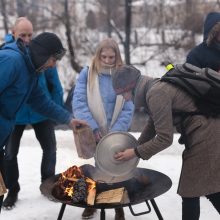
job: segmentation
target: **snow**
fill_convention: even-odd
[[[21,189],[16,207],[12,210],[2,210],[0,216],[0,220],[52,220],[57,219],[61,204],[50,201],[46,197],[42,195],[39,189],[40,183],[40,164],[42,152],[40,147],[35,137],[33,130],[26,130],[22,138],[20,150],[18,158],[20,171],[20,181]],[[173,184],[170,190],[155,199],[158,206],[164,219],[175,220],[181,220],[181,197],[176,193],[178,185],[178,179],[180,174],[181,164],[181,153],[183,149],[183,146],[179,145],[177,141],[179,136],[175,134],[173,144],[171,147],[156,155],[148,161],[141,160],[138,166],[156,170],[165,174],[171,178]],[[87,160],[79,159],[76,152],[73,135],[71,130],[56,130],[57,144],[57,167],[56,172],[59,173],[64,171],[68,168],[73,165],[79,166],[86,163],[94,164],[94,160],[92,159]],[[201,211],[200,220],[206,220],[208,219],[215,220],[219,219],[219,215],[207,199],[201,197]],[[81,219],[82,208],[67,205],[63,216],[63,220]],[[132,216],[130,210],[126,206],[125,211],[126,220],[134,220],[132,219],[143,220],[145,219],[152,220],[158,219],[153,209],[150,213],[138,217]],[[146,203],[142,203],[133,207],[135,212],[142,212],[147,210]],[[108,209],[106,211],[106,220],[114,219],[114,210]],[[100,219],[100,212],[99,209],[94,219],[96,220]],[[131,133],[137,138],[140,133]]]

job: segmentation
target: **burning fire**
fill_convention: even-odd
[[[87,202],[87,204],[92,205],[94,205],[95,196],[96,192],[96,182],[90,178],[89,177],[85,177],[80,168],[76,166],[72,166],[62,173],[60,177],[59,176],[58,184],[62,189],[65,197],[67,197],[72,200],[75,201],[79,201],[83,200]]]

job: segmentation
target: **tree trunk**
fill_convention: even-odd
[[[125,17],[126,15],[125,20],[125,40],[124,44],[125,58],[125,63],[129,65],[130,63],[130,42],[131,26],[132,15],[131,11],[132,5],[132,0],[125,0]]]
[[[8,34],[9,30],[8,25],[8,21],[6,11],[6,4],[5,0],[1,0],[1,13],[3,18],[3,22],[5,33],[6,34]]]
[[[70,17],[68,9],[68,0],[65,0],[64,5],[65,23],[64,21],[65,25],[66,31],[67,42],[69,50],[70,55],[70,59],[71,67],[77,72],[81,72],[79,71],[83,68],[75,61],[75,55],[74,48],[72,42],[72,38],[71,40],[72,33],[70,21]]]

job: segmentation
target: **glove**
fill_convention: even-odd
[[[93,130],[94,138],[95,136],[96,143],[99,143],[100,139],[101,141],[102,136],[101,131],[97,128]]]

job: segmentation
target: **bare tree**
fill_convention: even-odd
[[[6,35],[9,31],[8,24],[8,19],[6,11],[6,1],[4,0],[2,0],[0,1],[1,5],[1,12],[3,19],[3,24],[5,32]]]
[[[72,26],[70,22],[70,15],[68,9],[68,2],[70,1],[66,0],[64,2],[64,19],[65,17],[64,23],[66,30],[67,43],[68,45],[70,56],[70,60],[72,68],[77,72],[78,72],[83,68],[76,62],[75,58],[75,54],[73,45],[71,35],[72,37],[72,30],[71,28]]]

